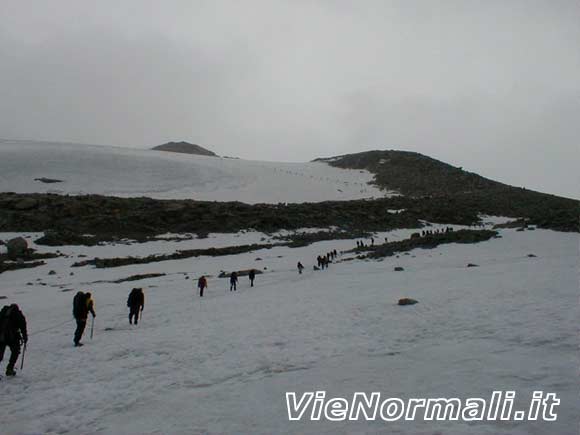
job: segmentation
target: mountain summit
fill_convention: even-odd
[[[183,141],[179,142],[169,142],[152,148],[153,150],[173,152],[179,153],[200,155],[209,156],[218,156],[213,152],[196,144],[193,144]]]

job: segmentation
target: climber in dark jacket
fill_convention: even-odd
[[[84,293],[80,290],[75,296],[73,300],[73,315],[76,321],[77,327],[74,336],[74,343],[75,347],[79,347],[83,345],[80,341],[83,335],[89,313],[91,313],[93,317],[97,317],[94,310],[94,303],[91,297],[91,292]]]
[[[21,346],[21,342],[26,343],[28,339],[26,319],[16,303],[11,305],[3,307],[0,313],[0,360],[2,362],[6,347],[9,347],[11,353],[7,367],[5,372],[7,376],[15,376],[15,372],[14,368],[20,352]]]
[[[134,323],[136,325],[138,324],[139,314],[144,308],[144,294],[142,288],[133,288],[128,297],[127,306],[130,310],[129,317],[130,324]]]
[[[237,289],[238,275],[235,271],[231,273],[230,278],[230,291],[236,291]]]

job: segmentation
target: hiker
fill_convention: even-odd
[[[298,267],[299,274],[302,274],[302,269],[303,271],[304,267],[301,263],[300,260],[297,264],[297,269]]]
[[[137,325],[139,317],[139,312],[144,310],[144,294],[142,288],[133,288],[129,294],[127,302],[127,306],[130,310],[129,315],[129,320],[130,324],[133,324],[133,317],[134,319],[134,324]]]
[[[77,326],[74,335],[74,343],[75,347],[79,347],[83,345],[80,341],[84,332],[89,312],[92,314],[93,318],[97,317],[94,310],[94,303],[91,297],[91,292],[84,293],[80,290],[75,296],[73,300],[73,315],[76,321]]]
[[[201,276],[198,281],[198,287],[200,291],[200,297],[203,297],[204,289],[208,287],[207,281],[205,277],[206,276]]]
[[[374,238],[371,238],[371,246],[374,246]]]
[[[6,347],[9,347],[11,353],[8,364],[5,372],[6,376],[15,376],[15,372],[14,367],[20,353],[22,341],[25,345],[28,339],[26,319],[16,303],[9,306],[4,306],[0,312],[0,361],[4,360],[3,359]]]
[[[317,258],[317,264],[318,268],[322,268],[321,267],[322,260],[320,255],[318,255]]]
[[[252,287],[254,286],[255,272],[255,270],[253,269],[251,270],[250,270],[249,274],[248,274],[251,286]]]
[[[237,291],[238,274],[235,271],[231,273],[230,278],[230,291]]]
[[[335,250],[334,248],[333,252],[335,259],[338,255],[336,248]]]

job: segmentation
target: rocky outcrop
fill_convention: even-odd
[[[398,305],[402,306],[411,305],[417,304],[418,302],[417,300],[410,298],[402,298],[398,300]]]
[[[217,156],[215,153],[209,150],[198,145],[189,143],[184,141],[179,142],[170,142],[151,148],[154,150],[161,151],[165,151],[179,153],[200,155],[209,156]]]

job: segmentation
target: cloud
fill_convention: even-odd
[[[580,29],[576,22],[580,9],[576,1],[540,2],[533,1],[485,2],[447,0],[443,2],[398,1],[203,1],[115,1],[81,2],[64,0],[53,2],[4,1],[0,7],[0,137],[148,147],[170,140],[189,140],[226,155],[272,160],[303,160],[373,148],[409,149],[427,154],[507,182],[577,196],[578,179],[570,156],[577,156],[580,129],[576,120],[580,111]]]

